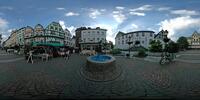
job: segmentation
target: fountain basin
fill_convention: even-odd
[[[83,75],[88,79],[98,81],[106,81],[115,79],[120,74],[120,70],[119,69],[117,65],[116,67],[116,60],[113,56],[109,55],[94,55],[96,56],[91,56],[87,57],[86,65],[83,69]]]

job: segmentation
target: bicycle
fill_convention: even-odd
[[[162,52],[161,58],[159,63],[162,65],[166,64],[170,64],[168,63],[172,62],[172,58],[171,58],[169,53],[168,55],[166,51],[164,54]]]

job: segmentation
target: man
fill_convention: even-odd
[[[32,56],[33,51],[31,49],[29,52],[29,56],[27,60],[27,64],[28,62],[29,64],[30,60],[33,65],[33,54]]]

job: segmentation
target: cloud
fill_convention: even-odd
[[[90,11],[89,16],[90,18],[94,19],[98,18],[96,17],[102,14],[102,12],[101,14],[102,10],[103,9],[100,10],[92,8],[88,11]],[[105,10],[105,9],[104,8],[104,10]]]
[[[139,30],[139,26],[134,23],[131,23],[129,24],[124,27],[118,30],[125,32],[126,34],[126,32],[130,32]]]
[[[68,26],[67,28],[73,36],[74,34],[75,36],[75,31],[77,27],[73,26]]]
[[[182,15],[190,16],[193,15],[199,15],[199,13],[195,11],[191,10],[187,10],[183,9],[185,10],[173,10],[172,9],[171,14]]]
[[[0,9],[7,10],[13,10],[13,7],[7,6],[3,6],[1,7],[0,8]]]
[[[130,15],[134,15],[141,16],[145,16],[146,14],[145,13],[135,12],[129,12]]]
[[[8,25],[8,21],[0,17],[0,28],[1,30],[7,27]]]
[[[2,34],[3,42],[8,36],[9,32],[7,30],[9,22],[7,20],[0,17],[0,34]]]
[[[147,11],[152,10],[152,5],[144,5],[142,6],[137,8],[131,9],[129,10],[134,12],[137,11]]]
[[[117,13],[119,14],[114,13],[113,16],[115,20],[119,23],[123,23],[123,22],[126,18],[127,17],[123,14],[121,13]]]
[[[170,7],[162,7],[158,8],[158,11],[167,11],[171,9]]]
[[[184,33],[180,33],[183,32],[185,30],[187,30],[198,27],[200,28],[200,18],[193,18],[190,16],[180,16],[182,17],[171,18],[173,19],[168,19],[164,20],[159,23],[160,26],[159,30],[164,29],[164,30],[168,30],[169,32],[168,36],[171,38],[173,39],[171,40],[175,40],[178,38],[174,36],[176,36]]]
[[[138,29],[138,26],[135,24],[131,24],[132,27],[136,29]]]
[[[75,31],[76,27],[72,26],[67,26],[64,21],[60,20],[59,23],[63,29],[68,29],[72,35],[75,35]]]
[[[118,6],[114,8],[118,9],[116,10],[122,10],[126,7]]]
[[[68,17],[71,16],[79,16],[79,13],[71,12],[69,12],[64,15]]]
[[[124,15],[122,9],[123,11],[124,7],[118,6],[117,6],[115,11],[112,12],[112,15],[113,17],[119,24],[125,22],[123,21],[127,19],[125,15],[125,13]]]
[[[65,8],[59,7],[55,9],[59,10],[65,10]]]
[[[59,23],[63,29],[66,29],[65,22],[61,20],[60,19]]]
[[[101,12],[105,12],[107,10],[105,9],[100,9]]]

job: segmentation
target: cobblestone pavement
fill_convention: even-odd
[[[161,66],[157,63],[149,62],[143,60],[135,59],[127,59],[123,57],[116,57],[118,66],[119,64],[122,68],[122,72],[121,76],[114,80],[106,82],[98,82],[90,81],[86,79],[80,74],[81,68],[85,65],[86,57],[77,55],[72,55],[69,60],[65,60],[62,58],[54,58],[47,62],[37,61],[33,64],[27,62],[23,60],[7,63],[0,63],[0,95],[2,96],[23,99],[54,98],[58,99],[71,98],[79,99],[80,98],[192,98],[190,97],[199,99],[200,95],[200,64],[192,64],[179,62],[175,62],[171,64],[167,65]]]

